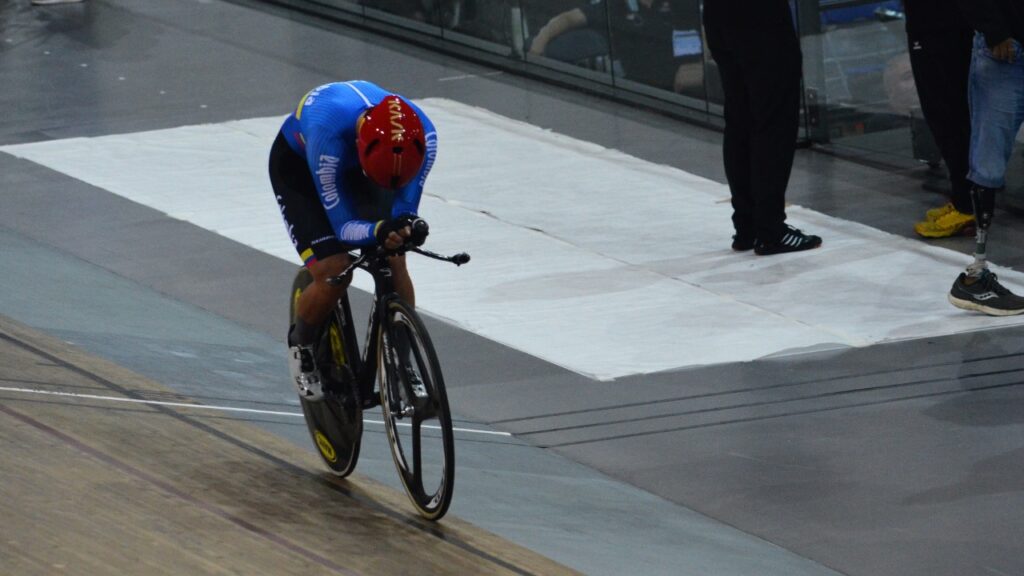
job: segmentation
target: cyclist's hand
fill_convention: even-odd
[[[396,220],[390,221],[382,221],[379,225],[375,234],[378,244],[388,250],[396,250],[400,248],[405,244],[406,240],[411,234],[411,230],[408,225],[404,225]]]
[[[407,228],[410,232],[407,237],[407,243],[412,246],[418,247],[424,244],[429,233],[429,227],[424,220],[415,215],[409,214],[404,214],[395,219],[396,225],[402,228]]]
[[[382,221],[377,228],[376,236],[378,244],[389,250],[396,250],[405,246],[420,246],[424,243],[429,232],[426,222],[414,215],[403,215],[389,221]]]

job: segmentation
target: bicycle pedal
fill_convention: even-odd
[[[415,408],[410,404],[406,404],[400,401],[395,401],[390,403],[390,407],[389,412],[394,416],[399,419],[410,417],[416,412]]]

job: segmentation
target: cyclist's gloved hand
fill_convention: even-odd
[[[414,215],[408,214],[386,221],[380,221],[377,226],[375,234],[378,245],[382,246],[388,250],[397,250],[404,245],[415,246],[420,246],[424,243],[429,232],[429,228],[426,222]]]
[[[418,247],[424,244],[429,233],[429,227],[426,221],[413,214],[404,214],[394,220],[396,226],[400,229],[408,227],[409,234],[406,238],[406,243],[410,245]]]
[[[404,244],[408,231],[402,227],[398,227],[395,220],[383,220],[378,222],[375,232],[375,237],[378,245],[390,250],[395,250],[399,248]]]

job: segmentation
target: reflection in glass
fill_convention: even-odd
[[[607,0],[591,6],[598,7],[607,4],[601,24],[610,30],[614,70],[617,76],[655,88],[685,93],[699,98],[703,98],[703,41],[701,32],[698,0]]]
[[[359,0],[360,4],[371,11],[378,11],[406,19],[412,23],[416,23],[449,31],[467,35],[478,39],[507,46],[513,46],[512,32],[519,29],[516,25],[521,18],[517,0]],[[523,37],[520,31],[519,38]]]
[[[337,8],[344,11],[353,12],[362,12],[361,1],[355,0],[317,0],[317,3]]]
[[[603,1],[596,5],[589,2],[579,1],[567,6],[563,3],[565,9],[552,15],[540,28],[528,43],[528,53],[535,57],[543,57],[594,70],[609,72],[611,63],[609,43],[607,35],[607,26],[595,17],[595,11],[605,12]],[[528,9],[528,15],[534,19],[547,8],[542,3],[534,2]]]
[[[824,96],[823,101],[827,105],[825,123],[829,140],[868,149],[911,156],[911,136],[909,128],[912,116],[920,107],[911,71],[900,2],[889,0],[880,2],[844,3],[816,2],[818,30],[811,36],[819,48],[805,51],[805,78],[810,67],[818,67],[819,86],[811,86]],[[800,6],[808,6],[806,0]]]
[[[432,11],[428,5],[434,3],[427,0],[360,0],[360,3],[366,8],[378,10],[419,22],[430,23],[437,23],[430,20],[436,20],[436,14]]]
[[[519,46],[521,51],[520,13],[517,2],[506,0],[441,0],[443,18],[441,24],[446,29],[486,41],[508,46]],[[514,41],[514,32],[518,32],[519,43]]]
[[[529,44],[529,53],[536,58],[540,56],[595,70],[611,71],[615,76],[656,88],[684,93],[699,98],[703,98],[703,40],[701,32],[699,0],[593,0],[579,2],[554,15],[541,26]]]

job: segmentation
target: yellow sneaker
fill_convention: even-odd
[[[948,203],[941,207],[928,210],[925,215],[925,221],[930,222],[934,222],[947,214],[956,210],[952,203]]]
[[[974,216],[969,214],[964,214],[958,211],[950,205],[946,205],[950,208],[943,214],[933,221],[925,221],[916,223],[914,227],[917,234],[927,238],[943,238],[953,236],[962,233],[967,233],[974,228]],[[934,211],[942,210],[941,208]]]

